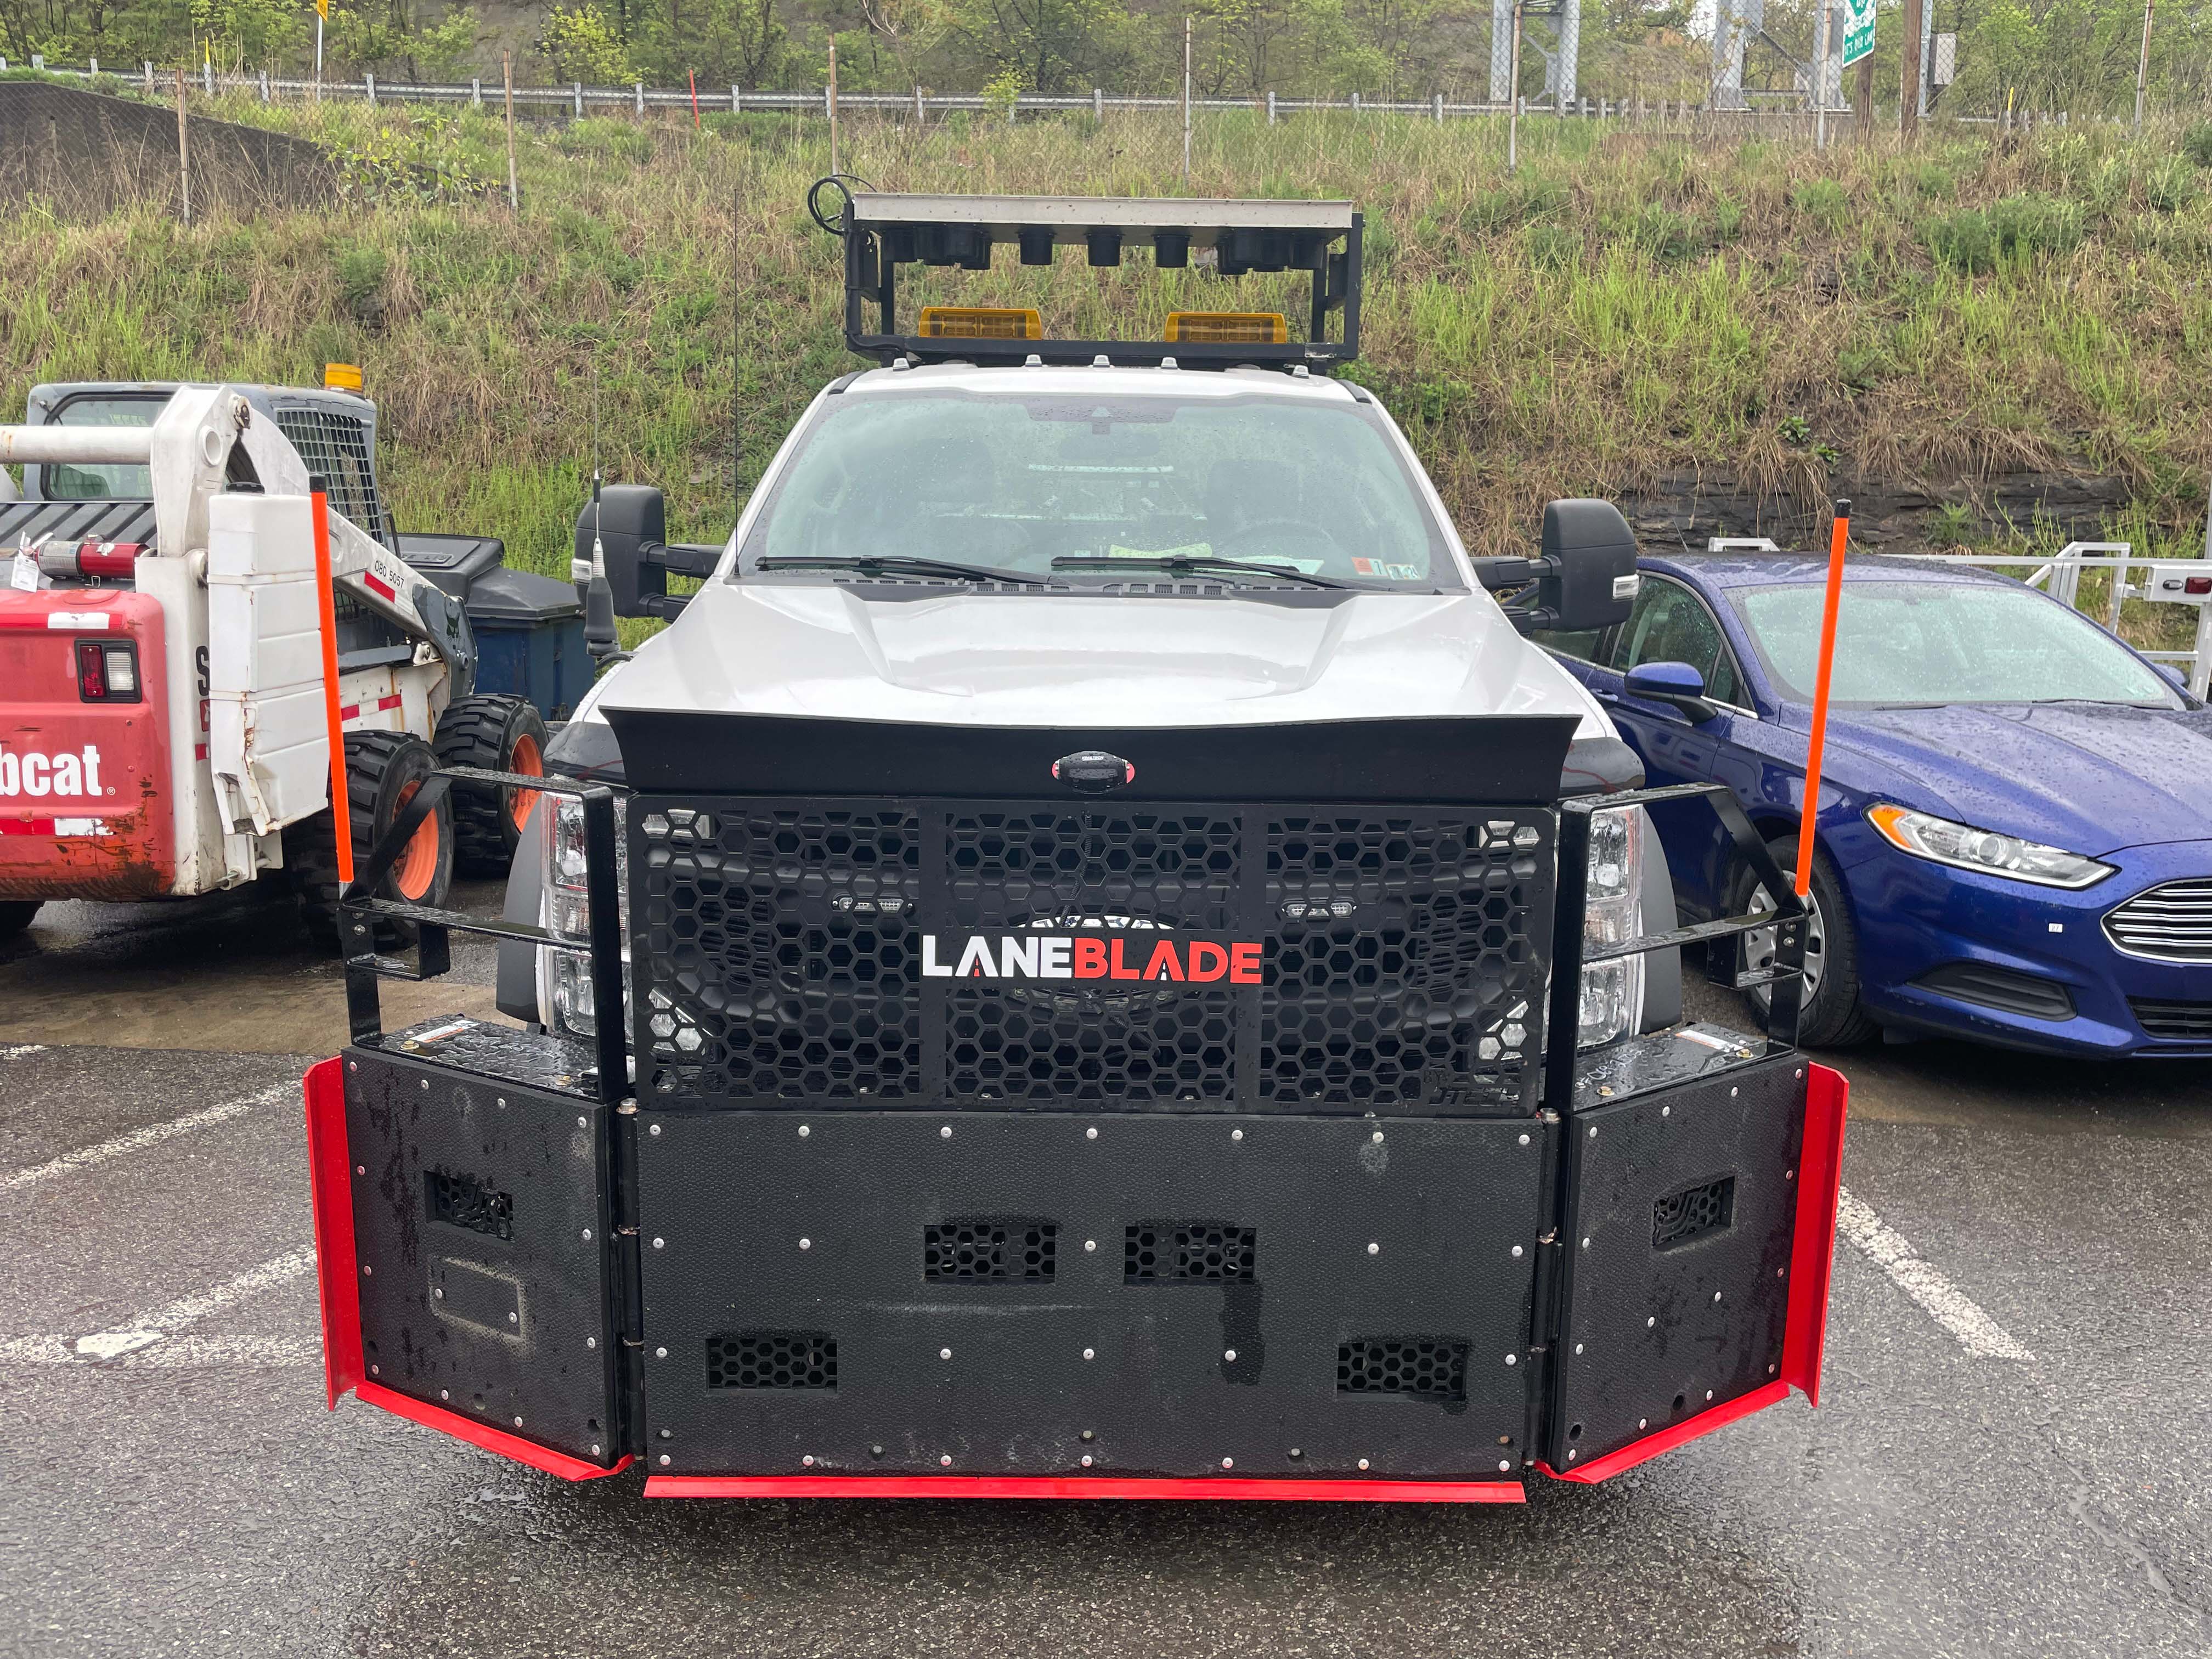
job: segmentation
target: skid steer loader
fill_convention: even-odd
[[[343,392],[230,386],[37,387],[27,425],[0,428],[0,939],[21,931],[48,899],[133,901],[201,895],[278,874],[301,894],[312,932],[335,943],[337,890],[310,485],[326,495],[338,682],[354,840],[368,848],[439,763],[537,772],[547,728],[530,701],[478,690],[479,653],[465,602],[410,565],[374,485],[373,404]],[[511,789],[453,796],[422,828],[385,882],[389,897],[441,904],[458,862],[503,869],[535,794]]]

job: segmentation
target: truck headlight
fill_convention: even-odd
[[[556,936],[588,946],[591,908],[586,883],[587,863],[582,803],[571,796],[542,796],[554,809],[549,834],[544,837],[542,925]],[[540,951],[540,1001],[550,1031],[586,1039],[596,1035],[597,1019],[588,949]],[[617,823],[617,890],[625,966],[629,957],[625,836],[626,798],[618,794],[615,802]],[[624,974],[624,996],[628,1001],[628,975]]]
[[[1960,823],[1885,802],[1868,808],[1865,817],[1886,841],[1908,854],[1956,867],[2044,885],[2075,890],[2088,887],[2114,872],[2114,866],[2063,849]]]
[[[1645,818],[1638,808],[1594,811],[1590,821],[1583,944],[1586,950],[1628,943],[1642,932],[1641,898]],[[1633,1030],[1641,1011],[1644,976],[1644,957],[1638,956],[1587,964],[1582,969],[1578,1038],[1579,1048],[1599,1047]]]

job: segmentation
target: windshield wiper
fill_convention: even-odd
[[[1082,568],[1158,570],[1177,574],[1191,573],[1257,574],[1284,578],[1327,588],[1348,588],[1353,585],[1284,565],[1268,564],[1216,556],[1170,554],[1137,557],[1087,555],[1060,556],[1050,561],[1054,569]]]
[[[866,575],[910,574],[967,580],[1036,584],[1048,579],[1021,571],[904,555],[826,556],[763,556],[754,564],[757,570],[853,570]]]

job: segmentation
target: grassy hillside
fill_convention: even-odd
[[[1528,122],[1520,177],[1504,177],[1502,123],[1233,118],[1207,123],[1192,167],[1194,194],[1349,196],[1369,214],[1365,380],[1378,388],[1422,449],[1471,544],[1500,550],[1532,533],[1544,498],[1645,489],[1680,471],[1728,475],[1781,504],[1879,483],[1919,483],[1955,504],[1929,517],[1936,540],[2048,535],[2034,525],[1976,529],[1975,493],[2004,473],[2070,471],[2125,479],[2130,501],[2112,529],[2183,554],[2198,546],[2212,448],[2212,180],[2177,133],[2132,145],[2114,130],[2039,133],[2027,141],[1940,131],[1911,154]],[[494,118],[343,108],[264,111],[244,100],[224,112],[356,151],[347,204],[179,228],[167,201],[83,225],[30,206],[0,217],[10,303],[0,311],[0,398],[12,418],[33,380],[94,377],[302,379],[328,358],[360,362],[386,417],[385,465],[403,525],[502,533],[522,561],[553,568],[590,469],[594,433],[607,475],[664,484],[679,536],[719,538],[731,521],[732,420],[747,482],[820,384],[853,364],[836,332],[837,246],[805,218],[805,186],[828,167],[823,125],[771,115],[635,124],[604,118],[523,134],[521,214],[506,208],[501,131]],[[847,127],[842,162],[882,187],[1175,194],[1181,136],[1160,117]],[[931,273],[930,298],[1026,299],[1060,323],[1103,332],[1146,325],[1171,305],[1261,302],[1270,283],[1139,270]]]

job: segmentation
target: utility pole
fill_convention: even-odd
[[[1816,118],[1816,149],[1824,151],[1826,139],[1826,121],[1829,95],[1826,78],[1831,52],[1831,29],[1834,8],[1833,0],[1818,0],[1820,9],[1818,21],[1815,58],[1813,79]]]
[[[180,65],[176,71],[177,115],[180,174],[180,198],[182,222],[188,227],[191,222],[191,210],[187,102],[185,72]]]
[[[1508,94],[1509,111],[1507,174],[1511,178],[1517,171],[1517,126],[1520,101],[1518,88],[1522,29],[1522,0],[1514,0],[1511,20],[1512,31],[1510,46]]]
[[[519,192],[516,162],[514,91],[511,49],[502,52],[505,92],[505,118],[508,191],[511,210],[519,212]]]
[[[828,64],[827,110],[830,129],[830,171],[833,175],[839,172],[838,137],[836,97],[836,52],[834,31],[830,40]]]
[[[2146,0],[2142,42],[2136,83],[2133,122],[2134,134],[2139,137],[2142,123],[2147,85],[2148,56],[2154,0]]]
[[[1182,185],[1188,190],[1192,143],[1192,41],[1193,19],[1186,15],[1183,48],[1182,107]]]
[[[1904,0],[1900,82],[1900,137],[1908,145],[1917,137],[1919,108],[1919,93],[1923,75],[1922,54],[1923,13],[1928,0]]]

